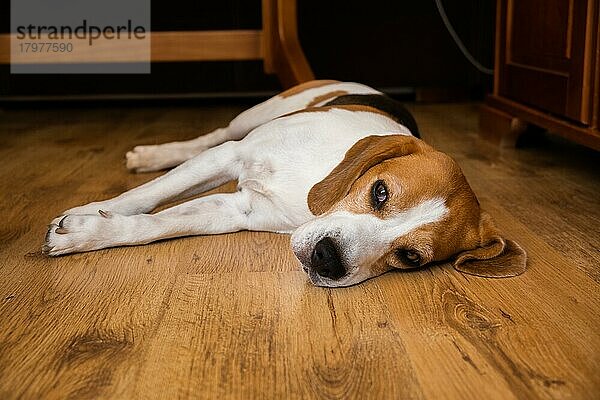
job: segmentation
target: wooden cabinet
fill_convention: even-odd
[[[596,149],[600,149],[600,135],[598,131],[598,122],[600,110],[599,87],[600,79],[599,0],[497,0],[496,41],[494,92],[486,100],[481,112],[481,135],[506,144],[514,144],[518,136],[531,124],[544,128]]]

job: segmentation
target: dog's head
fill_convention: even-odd
[[[352,285],[390,270],[421,267],[433,262],[454,258],[454,267],[459,271],[480,276],[493,277],[514,276],[524,272],[526,264],[526,254],[517,243],[504,239],[497,230],[488,214],[480,210],[478,201],[457,164],[453,159],[411,136],[390,135],[386,136],[370,136],[359,141],[348,151],[343,161],[325,178],[311,189],[308,196],[309,209],[318,217],[299,227],[291,237],[293,251],[314,284],[331,287]]]

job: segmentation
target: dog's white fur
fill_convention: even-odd
[[[343,280],[335,281],[310,275],[314,283],[327,286],[350,285],[370,277],[369,264],[398,235],[444,217],[446,211],[443,198],[426,201],[388,221],[371,216],[339,212],[316,218],[309,209],[306,198],[311,188],[326,177],[356,142],[370,135],[411,135],[406,127],[379,113],[332,108],[326,111],[287,114],[305,108],[316,96],[339,90],[354,94],[380,93],[373,89],[357,83],[335,83],[303,91],[288,97],[277,96],[240,114],[226,127],[187,142],[178,142],[155,146],[139,146],[127,154],[128,168],[142,171],[158,169],[181,164],[164,175],[114,198],[69,209],[51,223],[46,240],[45,251],[52,256],[117,246],[143,244],[162,239],[188,235],[214,234],[246,230],[294,233],[292,241],[294,250],[301,261],[319,239],[326,234],[337,235],[340,241],[349,244],[344,256],[347,263],[353,268]],[[204,192],[234,179],[238,179],[238,192],[211,195],[192,200],[154,214],[148,214],[160,205]]]

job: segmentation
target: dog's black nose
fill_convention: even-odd
[[[316,244],[312,253],[311,260],[311,267],[320,276],[332,279],[338,279],[345,275],[345,271],[342,265],[338,251],[334,242],[331,238],[325,237]]]

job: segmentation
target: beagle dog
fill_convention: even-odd
[[[483,211],[456,161],[421,141],[415,119],[401,105],[378,91],[362,84],[319,79],[296,86],[240,114],[227,126],[189,141],[136,147],[126,155],[128,169],[139,172],[178,166],[162,176],[113,198],[69,209],[49,225],[42,251],[51,256],[101,249],[114,246],[146,244],[161,239],[192,235],[218,234],[243,230],[267,231],[291,234],[291,248],[313,284],[320,286],[335,287],[352,285],[394,269],[412,269],[451,259],[455,268],[465,273],[489,277],[516,276],[526,269],[526,254],[518,244],[502,237],[488,214]],[[150,213],[158,206],[200,194],[232,180],[238,180],[237,191],[199,197],[156,213]]]

